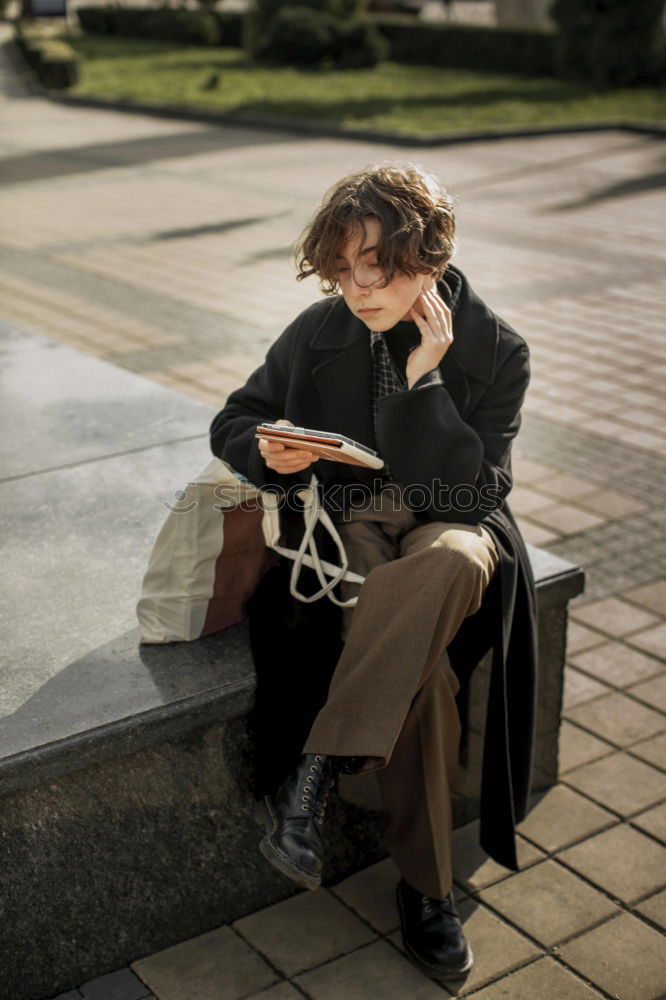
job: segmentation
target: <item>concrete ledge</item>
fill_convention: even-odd
[[[572,599],[583,591],[584,585],[584,575],[582,571],[569,562],[554,554],[527,543],[527,548],[537,587],[539,613],[550,607],[560,606]]]
[[[266,865],[256,849],[259,835],[252,818],[252,735],[247,721],[256,683],[245,628],[240,626],[196,642],[140,647],[133,610],[148,554],[176,484],[189,480],[208,460],[207,426],[213,411],[112,365],[0,323],[0,361],[5,387],[5,430],[0,446],[4,475],[0,487],[6,529],[3,550],[4,659],[0,695],[0,901],[4,930],[0,947],[0,1000],[40,1000],[291,895],[297,890]],[[538,584],[543,681],[539,697],[537,789],[555,782],[568,600],[582,589],[582,572],[561,559],[531,548]],[[337,799],[327,829],[327,882],[335,881],[381,857],[382,818],[366,800]],[[457,822],[477,816],[487,664],[475,673],[471,691],[469,748],[456,803]]]
[[[255,675],[245,626],[240,625],[192,643],[140,646],[137,628],[93,650],[64,668],[20,709],[4,718],[0,734],[0,797],[76,771],[99,762],[152,746],[195,728],[246,715],[253,706]],[[546,632],[546,614],[550,609],[557,628],[566,623],[566,603],[583,589],[583,573],[565,561],[533,546],[528,547],[538,583],[538,599],[542,633]],[[564,638],[548,627],[548,649],[561,646]]]
[[[97,649],[71,664],[29,701],[25,711],[17,711],[3,720],[0,736],[0,797],[31,787],[115,757],[126,755],[161,743],[196,728],[245,715],[252,707],[256,680],[245,627],[240,625],[192,644],[161,646],[140,646],[138,628]],[[43,742],[45,730],[52,734],[48,743]]]
[[[0,767],[5,795],[0,800],[0,856],[5,876],[0,894],[5,930],[0,948],[1,1000],[40,1000],[274,903],[299,891],[267,866],[257,849],[260,834],[252,819],[252,734],[247,722],[254,689],[243,627],[195,643],[150,647],[137,654],[137,632],[127,633],[82,659],[97,668],[80,673],[76,688],[89,712],[91,699],[100,698],[97,713],[118,718],[48,744],[36,745],[47,715],[57,716],[69,702],[45,698],[43,716],[34,716],[33,746],[5,758]],[[370,790],[351,778],[328,815],[325,884],[334,883],[385,855],[381,840],[384,821]],[[550,607],[540,609],[540,649],[544,660],[537,715],[535,790],[547,788],[556,781],[567,605],[552,600],[556,587],[549,587]],[[487,658],[474,673],[471,691],[468,747],[453,803],[456,826],[478,817],[485,708],[490,669]],[[158,682],[162,704],[132,713],[128,704],[135,694],[141,703],[141,672]],[[124,697],[111,706],[104,705],[104,674]],[[581,588],[583,575],[572,567],[567,589]],[[25,953],[24,942],[38,940],[41,948]]]

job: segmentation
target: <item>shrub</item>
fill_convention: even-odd
[[[322,13],[341,18],[354,18],[359,17],[364,13],[367,6],[367,0],[299,0],[298,6],[312,9]],[[270,22],[284,7],[297,6],[285,0],[255,0],[255,8],[264,22]]]
[[[353,69],[371,67],[388,58],[390,50],[388,42],[377,30],[374,26],[363,21],[353,20],[348,22],[342,21],[337,21],[334,30],[332,57],[335,65],[342,69]]]
[[[108,7],[107,12],[107,22],[111,33],[117,35],[125,37],[149,37],[148,23],[153,16],[159,16],[160,11],[128,7]]]
[[[65,89],[75,84],[78,79],[78,57],[75,51],[64,41],[47,37],[36,31],[19,24],[15,38],[17,47],[45,87],[52,89]]]
[[[254,0],[245,24],[244,45],[249,54],[258,58],[263,58],[268,46],[268,40],[275,29],[276,20],[280,17],[283,10],[296,8],[307,9],[325,18],[344,19],[354,20],[363,14],[367,5],[367,0]]]
[[[332,55],[334,44],[334,22],[328,15],[304,6],[283,7],[277,12],[270,25],[258,41],[255,52],[259,59],[276,63],[303,66],[317,65],[324,59]]]
[[[551,14],[559,29],[556,58],[558,71],[564,76],[588,80],[596,84],[622,86],[656,81],[664,76],[664,51],[663,0],[632,0],[631,4],[623,0],[555,0],[551,8]]]
[[[207,46],[220,44],[220,31],[219,22],[210,13],[203,11],[190,10],[182,8],[163,8],[156,11],[146,19],[143,29],[147,38],[163,39],[182,44],[202,45]]]
[[[109,6],[77,8],[77,13],[82,29],[90,34],[108,34],[129,37],[161,39],[183,44],[202,45],[218,45],[221,41],[221,30],[224,20],[218,15],[202,10],[161,7],[146,8]]]
[[[40,44],[41,52],[40,62],[37,71],[44,86],[50,89],[66,89],[74,85],[78,80],[78,56],[71,47],[65,43],[55,40],[45,40]]]
[[[534,75],[550,75],[554,74],[556,34],[552,31],[533,29],[511,29],[464,25],[417,22],[401,16],[380,16],[370,19],[389,43],[391,59],[396,62],[444,67],[473,69]]]
[[[229,47],[242,47],[243,43],[243,37],[245,16],[242,12],[230,11],[220,11],[212,10],[211,14],[217,22],[219,27],[220,44]]]
[[[337,68],[359,68],[373,66],[388,55],[388,44],[373,26],[364,21],[356,20],[345,21],[311,7],[301,5],[281,8],[255,46],[255,54],[258,59],[271,63],[304,66],[316,66],[327,60]]]
[[[113,12],[114,8],[98,7],[77,7],[76,12],[80,26],[84,32],[92,34],[108,34],[113,33],[111,30],[111,20],[107,15],[108,10]]]
[[[345,19],[356,19],[361,17],[365,14],[367,6],[367,0],[328,0],[327,9],[331,15],[338,18]]]

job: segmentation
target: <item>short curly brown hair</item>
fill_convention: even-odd
[[[338,255],[340,248],[350,237],[354,227],[368,217],[376,217],[381,224],[381,240],[378,249],[378,260],[383,270],[385,286],[398,272],[412,277],[419,273],[442,275],[453,254],[455,225],[452,200],[436,178],[416,164],[375,164],[342,179],[327,192],[320,207],[302,234],[296,246],[297,281],[317,273],[323,291],[328,295],[338,291]]]

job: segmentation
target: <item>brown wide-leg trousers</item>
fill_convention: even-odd
[[[439,522],[423,524],[389,492],[376,499],[372,509],[349,511],[348,520],[338,524],[352,570],[367,576],[363,586],[344,584],[343,598],[359,593],[357,608],[345,610],[343,617],[344,650],[334,672],[327,700],[314,722],[303,752],[345,756],[368,756],[382,759],[376,774],[389,818],[386,838],[388,849],[403,877],[419,891],[434,898],[445,898],[452,886],[451,841],[452,828],[451,795],[458,764],[460,725],[455,698],[459,685],[445,652],[464,619],[476,611],[499,560],[491,535],[481,526]]]

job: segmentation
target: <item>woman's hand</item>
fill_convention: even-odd
[[[406,366],[406,375],[409,389],[413,386],[421,377],[436,368],[453,341],[453,336],[451,312],[440,296],[435,288],[428,290],[423,289],[410,312],[421,333],[421,343],[409,354]]]
[[[281,474],[286,474],[299,472],[308,467],[314,461],[319,460],[317,456],[306,450],[297,449],[260,437],[258,446],[261,454],[268,468]],[[274,423],[285,426],[294,426],[290,420],[280,419]]]

